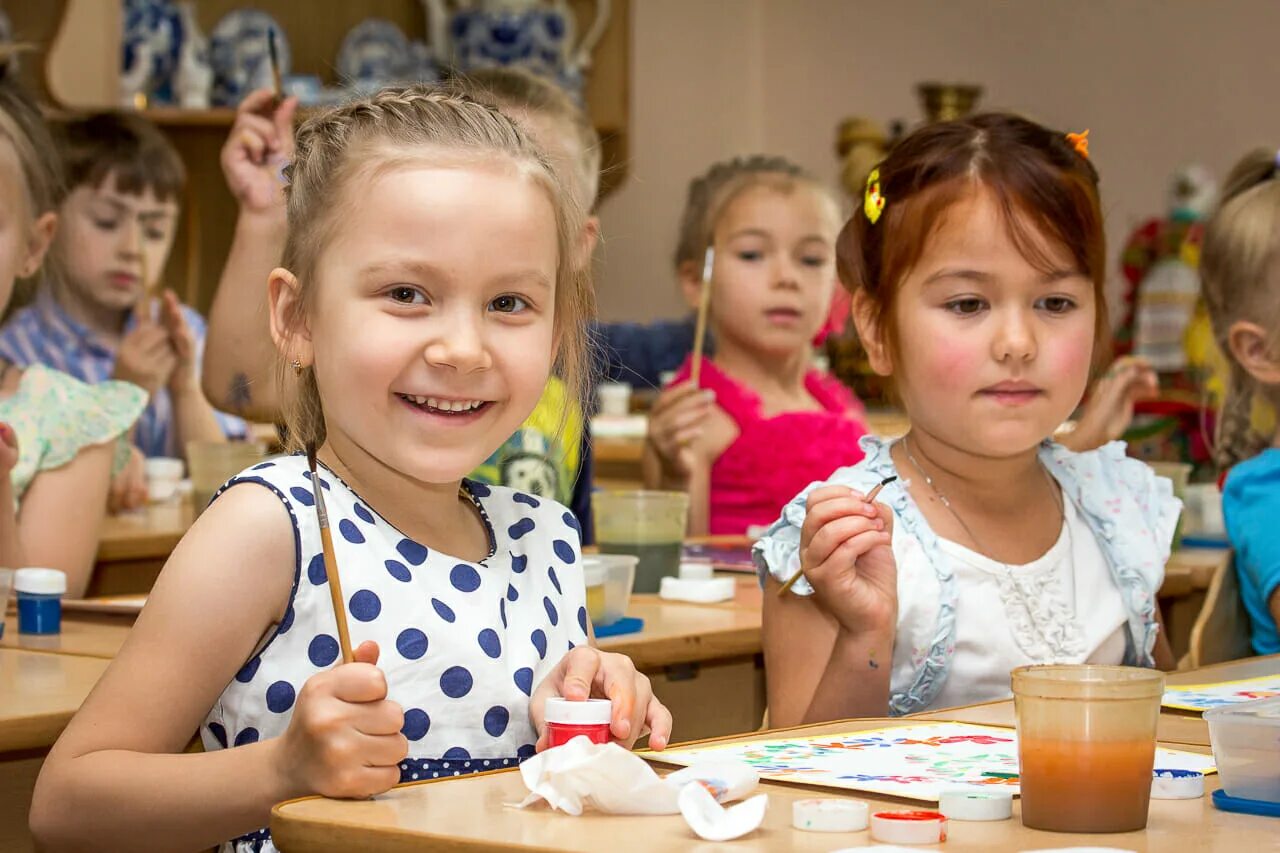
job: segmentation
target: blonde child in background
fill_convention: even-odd
[[[1234,549],[1242,599],[1250,616],[1252,645],[1257,654],[1280,654],[1280,538],[1276,534],[1276,522],[1280,515],[1280,431],[1260,432],[1254,426],[1259,420],[1275,424],[1274,413],[1280,405],[1280,156],[1275,151],[1257,150],[1245,156],[1228,175],[1221,204],[1206,226],[1201,257],[1202,284],[1217,344],[1230,363],[1226,394],[1218,422],[1216,460],[1227,473],[1223,497],[1223,510],[1228,534]]]
[[[201,392],[198,376],[205,323],[195,310],[180,304],[172,291],[165,291],[156,306],[148,298],[161,278],[174,239],[185,180],[184,164],[160,130],[139,117],[122,114],[100,114],[67,122],[58,129],[58,144],[70,190],[59,206],[60,226],[53,248],[51,269],[32,303],[14,314],[0,332],[0,356],[20,365],[44,364],[93,384],[111,379],[133,383],[150,394],[150,402],[133,432],[132,440],[144,456],[183,457],[189,441],[223,441],[225,435],[243,436],[246,426],[237,418],[216,413]]]
[[[892,377],[912,426],[907,436],[891,444],[865,437],[865,460],[801,491],[754,549],[764,588],[763,626],[771,723],[781,726],[849,717],[903,714],[1006,697],[1013,667],[1048,661],[1173,666],[1155,605],[1180,508],[1169,484],[1115,443],[1077,454],[1049,440],[1083,395],[1093,360],[1105,343],[1104,273],[1106,260],[1097,178],[1084,142],[1011,115],[991,114],[926,126],[903,139],[868,178],[866,198],[840,234],[839,277],[854,296],[854,319],[875,371]],[[873,505],[864,500],[873,487],[893,477]],[[785,595],[778,590],[799,571],[803,575]]]
[[[812,339],[827,322],[835,288],[835,240],[842,220],[838,203],[828,188],[781,157],[750,157],[719,163],[690,185],[675,258],[676,270],[690,306],[700,304],[705,249],[714,247],[708,326],[715,341],[715,357],[702,363],[699,385],[692,384],[688,360],[652,408],[645,451],[645,477],[648,488],[688,490],[690,497],[689,534],[744,534],[751,526],[768,524],[791,495],[807,484],[828,475],[832,468],[861,459],[858,439],[866,433],[861,405],[838,380],[812,367]]]
[[[92,386],[38,364],[25,369],[0,354],[0,567],[38,566],[59,569],[67,575],[67,595],[79,598],[88,586],[98,542],[98,530],[106,510],[113,469],[122,472],[130,457],[126,434],[146,404],[145,391],[119,381]],[[37,109],[8,81],[0,80],[0,316],[8,307],[17,279],[36,275],[56,229],[60,181],[52,144]]]
[[[287,373],[287,428],[294,446],[319,445],[320,474],[357,662],[341,665],[307,457],[297,454],[260,464],[229,481],[177,547],[123,649],[49,755],[37,785],[30,818],[34,836],[50,846],[209,845],[232,838],[223,849],[273,849],[265,827],[273,803],[307,794],[364,798],[402,782],[512,766],[545,743],[541,711],[547,696],[612,698],[612,735],[627,746],[651,728],[650,744],[661,749],[670,735],[671,717],[627,658],[592,648],[575,521],[557,502],[463,479],[529,416],[553,369],[576,398],[587,384],[584,331],[593,299],[575,252],[582,221],[574,199],[527,137],[500,112],[467,99],[416,86],[385,91],[309,120],[299,131],[288,191],[289,240],[270,282],[271,330]],[[180,754],[197,728],[207,753]]]

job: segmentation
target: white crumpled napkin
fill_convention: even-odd
[[[577,816],[589,806],[602,813],[640,815],[682,814],[693,831],[707,841],[725,841],[745,835],[761,825],[767,804],[767,795],[760,795],[726,810],[721,804],[744,797],[758,786],[758,776],[750,766],[740,762],[710,762],[694,765],[661,778],[644,759],[614,743],[598,745],[581,736],[564,745],[542,752],[519,765],[522,778],[531,793],[515,807],[524,808],[542,800],[553,808]]]

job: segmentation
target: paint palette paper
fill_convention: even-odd
[[[1232,681],[1170,687],[1165,692],[1162,703],[1165,707],[1194,711],[1203,711],[1255,700],[1280,696],[1280,674],[1269,676]]]
[[[752,766],[762,778],[776,781],[861,791],[936,803],[943,791],[970,786],[1019,794],[1016,732],[1012,729],[948,722],[938,722],[837,734],[709,745],[645,755],[649,760],[686,766],[706,760],[740,760]],[[1156,767],[1213,772],[1213,756],[1158,748],[1155,763]]]

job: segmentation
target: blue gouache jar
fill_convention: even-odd
[[[60,633],[62,598],[66,591],[66,574],[60,570],[40,568],[24,568],[15,571],[14,582],[18,608],[18,629],[20,634],[39,634],[43,635]]]

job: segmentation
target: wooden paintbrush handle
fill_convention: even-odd
[[[337,564],[330,530],[326,526],[321,528],[322,548],[331,600],[337,625],[338,639],[343,663],[350,663],[354,661],[340,580],[337,570]]]
[[[888,484],[897,479],[897,476],[887,478],[876,485],[864,499],[866,503],[873,503],[883,488]],[[788,579],[779,589],[777,595],[782,596],[787,592],[803,574],[803,569],[798,569],[793,576]]]

